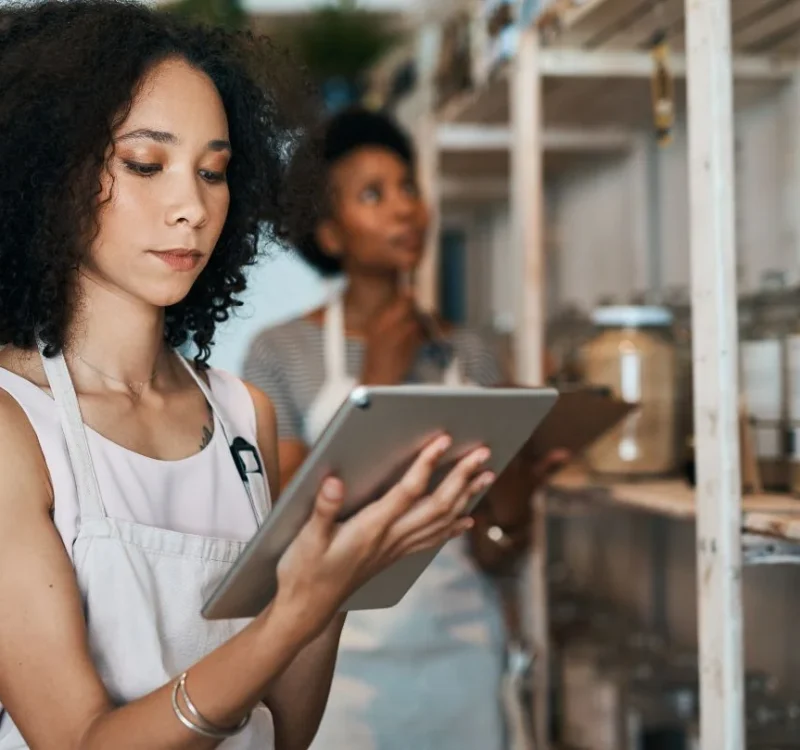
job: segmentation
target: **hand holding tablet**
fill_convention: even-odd
[[[325,578],[331,591],[324,594],[325,606],[344,595],[348,598],[338,603],[344,609],[374,609],[396,605],[451,535],[464,529],[459,516],[471,513],[488,488],[478,479],[485,470],[499,475],[528,439],[559,396],[553,389],[496,389],[432,386],[374,386],[356,388],[338,411],[248,546],[205,604],[202,615],[210,619],[253,617],[262,612],[279,591],[289,586],[282,574],[306,554],[305,576]],[[339,497],[328,500],[319,493],[329,477],[338,478]],[[451,436],[451,446],[439,454],[431,441],[444,434]],[[476,451],[486,446],[492,453],[481,466]],[[345,548],[353,570],[339,566]],[[338,545],[333,551],[320,552],[323,544]]]
[[[474,522],[464,514],[472,499],[491,485],[495,474],[481,469],[491,457],[488,449],[480,448],[472,451],[453,468],[431,494],[427,492],[433,473],[453,441],[447,436],[441,436],[425,447],[397,484],[384,495],[343,522],[338,521],[345,498],[345,487],[339,479],[324,480],[316,499],[312,515],[281,559],[277,569],[278,589],[277,598],[290,603],[305,618],[304,627],[311,627],[313,632],[328,622],[344,600],[364,583],[406,556],[438,547],[469,529]],[[311,612],[318,622],[308,623]]]

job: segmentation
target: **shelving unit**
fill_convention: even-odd
[[[550,502],[557,504],[574,504],[601,503],[624,507],[631,510],[659,515],[681,520],[695,520],[697,514],[695,489],[681,480],[667,480],[656,482],[607,484],[591,480],[585,473],[570,471],[554,477],[548,492]],[[742,532],[760,534],[785,541],[800,542],[800,500],[781,494],[764,493],[756,495],[747,495],[742,498]]]
[[[544,239],[543,203],[545,174],[603,154],[625,153],[637,132],[652,127],[650,84],[653,68],[649,47],[656,31],[666,32],[672,52],[670,66],[676,78],[677,117],[688,121],[696,449],[699,480],[696,491],[678,482],[602,486],[574,474],[559,476],[551,490],[551,504],[603,503],[696,522],[702,750],[744,750],[741,571],[744,563],[796,562],[800,541],[800,501],[772,494],[741,498],[737,416],[737,346],[733,110],[771,95],[788,83],[797,87],[800,52],[800,2],[788,0],[643,0],[552,0],[520,34],[514,56],[477,89],[458,96],[433,113],[428,96],[428,139],[420,153],[431,194],[442,197],[442,171],[469,180],[470,170],[485,177],[488,171],[495,186],[507,180],[517,265],[515,355],[519,382],[541,383],[544,336]],[[548,500],[536,497],[536,530],[533,553],[534,645],[536,652],[534,726],[538,750],[548,748],[548,639],[546,577]],[[433,275],[436,248],[432,246],[427,275],[422,280],[426,303],[435,305]],[[800,153],[788,154],[800,177]],[[430,63],[425,85],[433,87]],[[435,124],[436,138],[431,139],[430,122]]]

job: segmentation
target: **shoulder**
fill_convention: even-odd
[[[0,466],[13,466],[20,470],[9,473],[8,480],[15,479],[25,482],[27,487],[40,486],[45,492],[49,506],[53,506],[53,490],[43,446],[50,444],[48,432],[60,432],[60,427],[53,404],[48,396],[39,389],[47,383],[38,353],[16,350],[12,346],[0,350],[0,375],[7,375],[0,379],[0,424],[4,427],[0,431]]]
[[[27,496],[31,493],[40,498],[48,507],[52,507],[54,495],[47,464],[34,428],[21,404],[7,391],[0,387],[0,424],[4,425],[0,433],[0,465],[16,467],[3,480],[3,488],[7,493],[0,493],[0,499],[4,495],[9,498],[17,496]]]
[[[265,392],[248,381],[241,381],[248,393],[252,402],[256,417],[259,435],[262,433],[262,427],[272,430],[276,425],[276,412],[272,400],[267,396]]]

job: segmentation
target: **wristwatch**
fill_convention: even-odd
[[[512,539],[500,526],[495,524],[487,528],[486,535],[494,544],[503,549],[509,549],[514,547],[514,543]]]

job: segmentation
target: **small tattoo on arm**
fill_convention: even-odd
[[[202,433],[202,438],[200,448],[202,450],[208,446],[213,436],[213,432],[208,425],[204,425]]]
[[[200,450],[206,449],[213,437],[214,427],[214,417],[213,410],[210,404],[207,401],[206,404],[210,420],[209,423],[203,426],[201,443],[200,446]]]

